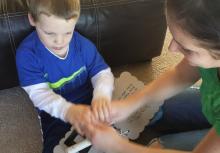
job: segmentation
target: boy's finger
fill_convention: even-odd
[[[102,105],[99,105],[98,110],[99,116],[99,120],[103,122],[105,121],[104,113],[102,107]]]
[[[94,113],[91,112],[87,113],[88,114],[84,117],[86,118],[84,124],[90,124],[91,122],[91,117],[94,115],[92,114]]]
[[[91,123],[94,124],[95,124],[96,120],[95,114],[93,113],[90,117]]]
[[[97,105],[98,104],[93,104],[92,106],[92,110],[96,119],[99,119],[98,109],[96,108],[98,108]]]
[[[103,102],[102,108],[104,115],[104,119],[105,117],[104,121],[107,122],[109,121],[109,115],[108,104],[107,103],[109,102],[105,102],[104,104]]]
[[[107,107],[106,106],[108,113],[108,123],[110,123],[111,117],[111,104],[112,103],[108,102],[106,103]]]
[[[90,140],[91,140],[93,131],[93,129],[91,125],[87,125],[89,126],[86,126],[84,130],[85,134],[86,137]]]
[[[75,128],[78,134],[83,135],[83,133],[80,128],[78,124],[73,126],[75,127]]]

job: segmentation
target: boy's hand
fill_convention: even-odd
[[[90,106],[78,104],[74,105],[72,105],[69,109],[66,115],[66,118],[69,123],[74,126],[74,127],[79,134],[83,136],[84,134],[84,130],[85,126],[90,125],[93,120],[93,116],[92,112],[90,108]]]
[[[110,123],[110,117],[111,107],[111,103],[109,99],[104,97],[100,97],[102,98],[93,99],[92,104],[92,109],[95,119],[101,121],[101,122],[105,122]]]

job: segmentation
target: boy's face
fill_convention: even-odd
[[[31,25],[36,27],[36,30],[40,39],[45,46],[46,47],[55,54],[59,56],[64,57],[66,54],[70,41],[72,37],[76,22],[76,19],[71,19],[67,20],[60,18],[57,17],[53,15],[49,16],[42,14],[39,16],[38,21],[35,22],[30,14],[28,16]]]

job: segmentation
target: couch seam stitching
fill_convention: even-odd
[[[9,17],[14,17],[23,16],[27,15],[27,12],[17,12],[15,13],[7,13]],[[5,15],[5,13],[1,14],[0,13],[0,18],[3,18]]]
[[[98,7],[96,7],[95,10],[96,18],[97,32],[97,45],[99,51],[100,49],[100,28],[99,30],[100,27],[99,22],[99,18]]]
[[[137,2],[145,2],[148,0],[138,0],[128,1],[120,0],[118,1],[114,1],[102,3],[101,4],[97,3],[94,2],[92,5],[81,5],[82,8],[80,9],[87,9],[99,7],[104,7],[113,6],[127,4],[131,4]],[[22,12],[8,13],[8,14],[10,17],[17,16],[18,13],[22,15],[28,14],[27,13],[27,11],[20,11]],[[0,16],[1,18],[1,14]]]
[[[10,30],[8,20],[7,16],[8,18],[7,13],[7,2],[4,0],[2,1],[3,5],[2,3],[3,15],[5,19],[6,23],[6,24],[8,28],[8,32],[10,44],[10,46],[12,50],[12,54],[14,55],[13,50],[14,49],[12,45],[13,45],[10,34]]]
[[[120,0],[119,1],[115,2],[117,1],[113,1],[105,3],[101,3],[101,4],[93,2],[93,4],[91,5],[81,5],[82,8],[80,9],[87,9],[99,7],[101,8],[103,7],[114,6],[126,4],[131,4],[137,2],[146,2],[146,0],[136,0],[128,2],[129,1]],[[12,13],[8,13],[8,14],[10,17],[17,16],[17,13],[21,13],[19,14],[24,15],[28,12],[26,11],[22,11],[20,12]],[[0,16],[1,18],[1,14]]]
[[[123,1],[114,2],[116,1],[108,2],[107,3],[109,4],[104,3],[100,4],[96,3],[92,5],[87,5],[83,6],[82,4],[82,9],[88,9],[96,7],[100,7],[101,8],[105,7],[114,6],[126,4],[131,4],[137,2],[147,2],[143,0],[136,0],[129,2],[125,1],[121,0]]]
[[[14,56],[15,59],[15,47],[16,49],[15,44],[13,37],[10,23],[10,19],[7,13],[8,12],[7,9],[8,11],[7,7],[7,3],[4,4],[6,4],[5,7],[6,22],[8,26],[9,32],[9,37],[11,44],[12,52]]]
[[[97,37],[96,42],[96,46],[98,46],[98,28],[97,17],[96,6],[94,6],[95,12],[95,21],[96,25],[95,23],[96,27],[95,25],[96,29],[96,39]],[[91,0],[92,4],[94,4],[94,0]]]
[[[100,52],[101,48],[101,35],[102,37],[100,30],[101,32],[100,27],[100,14],[98,12],[98,25],[99,39],[99,48],[98,48]],[[97,11],[99,11],[99,8],[97,8]]]

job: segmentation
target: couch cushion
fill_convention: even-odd
[[[112,66],[117,66],[125,64],[133,63],[150,60],[154,57],[159,55],[162,48],[166,30],[166,26],[164,6],[164,0],[93,0],[95,1],[87,0],[81,0],[81,15],[76,27],[79,32],[87,37],[95,43],[98,49],[104,57],[108,64]]]
[[[0,137],[1,139],[0,144],[0,148],[1,148],[0,152],[5,153],[41,153],[42,151],[42,141],[39,120],[37,114],[31,102],[24,91],[20,88],[18,87],[0,91]]]

